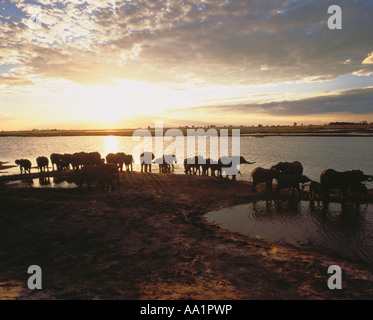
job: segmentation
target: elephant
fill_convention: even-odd
[[[236,180],[236,175],[241,172],[240,171],[240,165],[245,164],[253,164],[256,162],[250,162],[246,160],[243,156],[225,156],[227,157],[223,157],[219,158],[218,162],[218,166],[217,166],[220,177],[224,174],[225,174],[227,178],[231,175],[232,176],[232,180]]]
[[[202,175],[207,176],[209,175],[209,169],[211,172],[211,176],[215,176],[215,171],[219,171],[219,166],[218,161],[208,158],[204,161],[206,162],[200,165]]]
[[[54,153],[52,154],[51,154],[50,158],[52,165],[52,169],[54,172],[54,165],[56,165],[56,169],[57,171],[68,170],[70,169],[70,165],[73,161],[73,155],[69,154],[60,154]]]
[[[184,159],[184,170],[185,174],[191,174],[195,175],[198,173],[200,176],[201,172],[201,165],[206,162],[202,156],[195,156],[193,157]]]
[[[123,168],[124,164],[125,153],[120,152],[118,153],[109,153],[106,157],[106,162],[108,163],[115,164],[118,168],[120,172],[123,172]]]
[[[260,167],[256,167],[251,173],[251,176],[253,180],[252,189],[252,191],[255,191],[255,189],[258,183],[262,183],[265,182],[266,184],[266,192],[267,194],[269,190],[272,194],[272,183],[273,179],[277,179],[279,174],[278,170],[274,169],[265,169]]]
[[[145,171],[147,173],[149,169],[150,174],[151,173],[152,167],[152,161],[154,160],[155,156],[152,152],[143,152],[140,156],[141,172]]]
[[[275,169],[279,171],[279,173],[286,174],[295,174],[302,175],[303,173],[303,168],[302,164],[298,161],[293,161],[295,162],[280,162],[275,165],[271,167],[271,169]]]
[[[72,154],[71,165],[73,170],[78,171],[81,169],[84,164],[84,160],[85,154],[84,152],[80,152],[78,153],[74,153]]]
[[[99,182],[103,190],[108,190],[110,185],[112,189],[116,189],[112,181],[116,178],[118,185],[120,185],[118,168],[115,164],[104,164],[100,163],[102,164],[96,165],[90,164],[85,166],[80,170],[78,179],[79,183],[79,187],[80,189],[85,182],[90,190],[91,182]]]
[[[20,174],[23,174],[23,171],[26,175],[27,171],[30,175],[31,173],[31,165],[32,167],[31,161],[30,161],[27,159],[18,159],[14,162],[20,167]]]
[[[132,173],[133,169],[133,166],[134,160],[132,155],[126,154],[125,154],[123,159],[124,163],[125,166],[127,171],[131,171]]]
[[[310,200],[314,201],[317,195],[317,200],[320,200],[324,192],[323,191],[323,187],[320,182],[315,181],[311,181],[310,185],[309,186],[310,196]]]
[[[80,153],[75,153],[71,155],[64,155],[62,158],[65,156],[65,162],[70,161],[71,164],[73,169],[79,171],[77,170],[81,170],[84,166],[91,165],[98,165],[102,164],[101,155],[99,152],[92,152],[88,153],[84,152],[78,152]]]
[[[294,195],[295,189],[298,191],[298,198],[302,197],[301,196],[301,192],[299,184],[302,183],[306,183],[312,181],[307,176],[299,174],[284,174],[280,173],[277,179],[278,181],[277,188],[277,192],[278,196],[280,194],[282,189],[289,188],[293,189],[292,190],[292,195]]]
[[[72,164],[73,160],[73,155],[71,154],[63,154],[61,160],[61,164],[62,170],[70,170],[70,164]]]
[[[60,169],[60,163],[62,158],[62,154],[54,153],[50,155],[50,159],[52,164],[52,169],[54,172],[54,165],[56,165],[56,170],[59,171]]]
[[[102,164],[101,158],[101,154],[98,152],[91,152],[86,154],[85,161],[84,165],[98,165]]]
[[[172,155],[163,155],[163,157],[157,159],[153,162],[159,165],[159,173],[169,173],[174,172],[174,163],[177,163],[176,156]]]
[[[47,157],[41,156],[36,159],[38,170],[41,172],[49,171],[49,159]]]
[[[353,170],[349,171],[341,172],[331,169],[327,169],[322,172],[320,176],[320,182],[324,189],[323,189],[325,200],[329,198],[330,189],[339,189],[342,194],[342,203],[348,198],[348,193],[352,190],[356,189],[359,184],[366,181],[373,181],[373,175],[366,175],[360,170]]]

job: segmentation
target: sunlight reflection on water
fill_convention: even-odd
[[[110,153],[115,153],[119,152],[119,144],[118,137],[114,136],[106,136],[104,140],[105,148],[104,156]]]

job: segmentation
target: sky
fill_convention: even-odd
[[[338,121],[373,122],[373,1],[369,0],[159,0],[89,0],[38,0],[0,0],[0,130],[61,129],[112,129],[154,126],[155,121],[163,121],[165,126],[202,125],[264,125],[321,124]],[[332,4],[341,7],[342,29],[329,29],[328,21],[336,17],[327,10]]]

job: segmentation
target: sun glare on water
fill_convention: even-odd
[[[105,152],[104,156],[105,156],[110,153],[117,153],[118,151],[118,138],[115,136],[106,136],[105,139],[105,144],[104,142],[105,148]]]

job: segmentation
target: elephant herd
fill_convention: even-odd
[[[213,160],[209,158],[205,159],[201,156],[196,156],[193,158],[188,158],[184,160],[184,170],[185,174],[198,174],[208,176],[208,175],[222,177],[224,173],[227,177],[232,176],[232,180],[235,180],[238,173],[240,173],[239,169],[241,164],[253,164],[256,162],[250,162],[246,160],[243,156],[231,157],[222,157],[217,160]]]
[[[281,194],[282,189],[291,189],[293,196],[297,190],[299,198],[301,194],[301,185],[309,183],[310,200],[328,200],[331,190],[340,189],[343,201],[349,197],[357,198],[362,197],[367,198],[367,189],[364,182],[373,181],[373,176],[365,174],[359,170],[340,172],[330,169],[324,170],[320,176],[320,182],[313,181],[303,174],[303,165],[298,161],[292,162],[280,162],[267,169],[258,167],[251,171],[252,185],[253,192],[259,183],[266,183],[266,193],[272,192],[273,180],[277,180],[277,194]],[[72,154],[60,154],[54,153],[50,155],[50,162],[46,156],[41,156],[36,159],[38,171],[42,172],[49,171],[49,163],[51,163],[53,171],[74,170],[78,175],[79,185],[93,181],[99,181],[102,185],[113,186],[112,181],[117,180],[119,185],[119,172],[124,172],[124,166],[127,171],[133,171],[134,156],[122,152],[110,153],[104,158],[97,152],[80,152]],[[221,177],[225,175],[227,177],[232,176],[232,180],[236,180],[236,175],[240,173],[239,169],[241,164],[252,164],[256,162],[249,162],[243,157],[222,157],[215,161],[198,156],[184,159],[184,174],[189,175],[196,175]],[[141,172],[152,172],[152,164],[158,165],[159,173],[172,173],[177,162],[175,155],[164,155],[156,160],[153,152],[145,152],[140,155]],[[21,174],[31,173],[32,162],[24,158],[14,161],[20,168]]]
[[[260,167],[255,169],[250,173],[253,180],[252,187],[253,192],[259,183],[266,183],[266,192],[272,192],[272,186],[273,180],[277,180],[277,193],[280,194],[282,189],[291,187],[293,195],[296,189],[300,198],[301,195],[300,184],[309,183],[310,199],[313,200],[317,199],[318,201],[322,199],[326,201],[329,199],[331,190],[338,189],[342,193],[342,202],[351,197],[357,200],[362,197],[366,199],[368,190],[364,182],[373,181],[373,176],[364,174],[361,170],[354,170],[341,172],[331,169],[324,170],[320,176],[320,182],[313,181],[303,174],[303,165],[298,161],[293,162],[280,162],[273,166],[269,169],[265,169]]]

